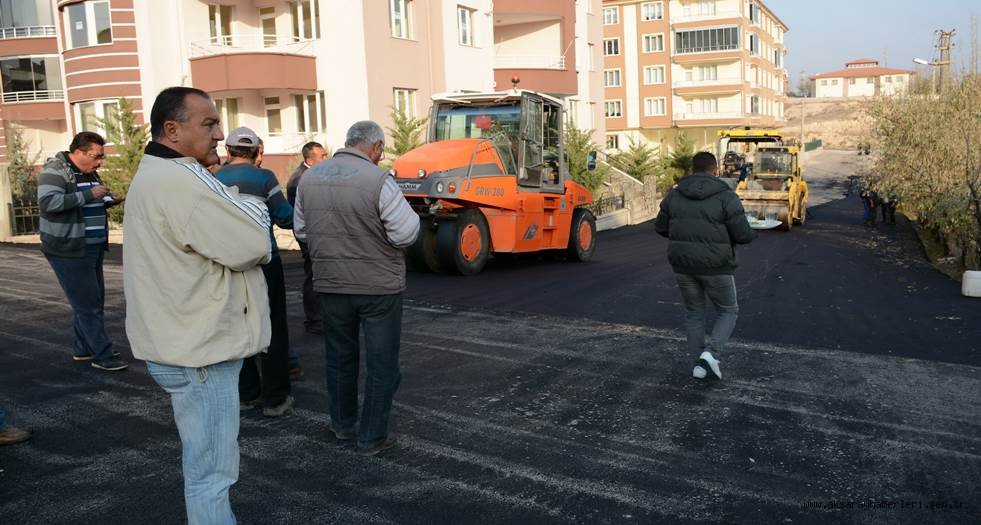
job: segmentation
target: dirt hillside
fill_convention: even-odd
[[[807,142],[819,137],[823,142],[823,147],[829,149],[853,149],[860,142],[867,140],[871,127],[871,122],[863,109],[868,101],[861,99],[809,99],[787,98],[785,113],[788,125],[780,129],[789,137],[798,138],[800,134],[802,100],[805,112],[804,117],[805,138]]]

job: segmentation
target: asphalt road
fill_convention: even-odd
[[[375,458],[363,459],[328,435],[321,340],[302,332],[295,255],[288,266],[292,339],[303,361],[307,379],[294,383],[297,411],[279,420],[248,412],[242,419],[242,471],[231,500],[241,523],[858,523],[973,523],[981,521],[981,369],[978,365],[979,303],[958,297],[958,286],[926,265],[907,224],[870,229],[860,226],[858,200],[840,198],[815,208],[807,225],[790,233],[767,233],[743,251],[738,281],[742,313],[734,342],[722,357],[725,381],[706,383],[689,378],[693,357],[684,353],[679,299],[664,259],[665,243],[645,225],[600,234],[596,260],[585,265],[543,260],[499,261],[474,278],[411,273],[403,336],[403,381],[392,417],[400,446]],[[138,362],[122,374],[106,374],[70,360],[70,314],[51,271],[35,248],[0,247],[0,401],[13,423],[34,429],[37,436],[30,443],[0,448],[0,523],[179,523],[183,518],[179,442],[167,399]],[[811,184],[834,197],[846,192],[850,159],[831,152],[815,163]],[[109,330],[127,359],[120,266],[107,265]],[[864,503],[891,508],[805,508],[805,501],[839,507]]]

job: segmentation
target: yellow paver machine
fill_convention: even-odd
[[[740,161],[745,163],[745,168],[730,168],[730,164],[725,164],[721,177],[735,179],[735,189],[747,213],[747,218],[754,229],[770,229],[779,227],[788,232],[794,224],[805,224],[808,198],[808,187],[803,178],[798,160],[799,146],[785,143],[779,131],[745,128],[719,131],[719,158],[738,156]]]

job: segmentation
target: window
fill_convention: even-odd
[[[685,70],[685,80],[689,82],[696,81],[709,81],[718,79],[718,65],[713,65],[711,66],[700,66]]]
[[[604,56],[613,56],[620,54],[619,42],[620,44],[619,38],[609,38],[603,40],[604,52]]]
[[[645,66],[643,71],[644,81],[644,85],[663,84],[666,82],[665,75],[665,66],[661,65],[662,66]]]
[[[0,77],[2,81],[3,101],[8,102],[28,101],[63,98],[63,88],[60,62],[57,56],[34,56],[32,57],[23,57],[5,58],[0,61]]]
[[[589,71],[595,71],[595,45],[589,42],[588,47],[588,63]]]
[[[393,106],[396,111],[400,111],[405,115],[409,117],[415,117],[415,96],[416,90],[412,89],[396,88],[393,90],[394,96],[394,104]]]
[[[666,114],[666,97],[655,97],[653,98],[644,98],[644,112],[645,116],[662,116]]]
[[[109,4],[109,0],[96,2],[87,2],[68,5],[65,9],[65,15],[68,29],[67,34],[70,48],[76,48],[101,44],[112,44]]]
[[[407,39],[412,39],[412,27],[411,12],[412,4],[411,0],[389,0],[390,6],[390,13],[391,33],[393,37]]]
[[[604,87],[621,87],[621,69],[609,69],[604,71]]]
[[[267,133],[269,135],[278,135],[283,133],[280,102],[280,97],[265,97],[264,102],[266,115]]]
[[[774,64],[778,67],[782,67],[782,54],[780,50],[774,50]]]
[[[302,0],[298,1],[290,2],[289,6],[290,10],[293,36],[293,41],[302,41],[320,38],[321,34],[320,30],[319,7],[320,2],[312,0]]]
[[[118,100],[103,100],[78,103],[74,105],[74,112],[78,131],[90,131],[98,133],[104,137],[107,135],[106,126],[111,127],[118,119],[118,113],[119,109]]]
[[[760,7],[752,2],[749,6],[749,17],[752,22],[756,23],[760,23]]]
[[[606,149],[619,149],[619,136],[615,134],[606,135]]]
[[[833,86],[837,86],[838,84],[838,79],[832,79],[831,81],[831,85]]]
[[[323,121],[321,120],[322,110],[318,110],[318,104],[323,102],[320,98],[320,93],[315,94],[294,94],[294,111],[296,116],[297,130],[300,133],[319,133],[323,128]]]
[[[648,34],[643,36],[643,53],[661,52],[664,51],[664,34]]]
[[[579,115],[580,101],[576,99],[571,99],[567,99],[567,108],[566,112],[567,120],[573,127],[578,127],[577,123],[579,119]]]
[[[740,32],[738,27],[729,27],[716,29],[685,31],[679,31],[675,33],[675,53],[680,54],[732,50],[738,50],[740,46],[739,36]]]
[[[885,76],[884,79],[886,83],[892,83],[892,77],[890,76]]]
[[[642,5],[642,20],[644,21],[663,20],[663,2],[650,2]]]
[[[459,44],[465,46],[474,46],[473,21],[473,16],[476,11],[465,7],[459,6],[457,10],[458,14],[459,32]]]
[[[718,113],[718,98],[697,98],[689,101],[686,105],[686,113]]]
[[[749,36],[749,49],[751,54],[755,56],[759,56],[760,52],[760,47],[759,36],[751,33]]]
[[[716,0],[704,0],[700,2],[684,4],[682,9],[682,14],[684,18],[695,17],[702,17],[715,16],[717,12]]]
[[[867,77],[866,82],[868,84],[874,84],[874,77]]]
[[[259,11],[260,22],[263,38],[263,47],[271,47],[277,44],[276,16],[274,7],[268,7],[264,8],[260,8]]]
[[[896,76],[895,78],[896,82],[902,83],[906,81],[904,80],[907,79],[903,76]]]
[[[233,130],[239,127],[238,112],[238,98],[228,98],[226,99],[214,99],[217,111],[221,120],[223,132],[227,136],[230,130]]]
[[[55,25],[50,4],[47,0],[0,0],[0,27],[7,28],[22,28]],[[19,32],[16,36],[23,36]]]
[[[821,80],[821,86],[827,86],[828,84],[828,80],[826,79]]]
[[[610,101],[605,101],[605,116],[608,118],[613,118],[622,117],[622,101],[618,100],[614,100]]]
[[[855,85],[856,83],[856,79],[852,78],[850,78],[848,83],[850,84],[848,85]]]
[[[209,23],[211,43],[217,45],[232,45],[231,36],[232,6],[224,5],[209,5]]]
[[[619,23],[619,13],[617,7],[608,7],[603,9],[603,15],[604,25],[613,25]]]
[[[754,115],[758,115],[760,111],[759,97],[756,95],[750,96],[750,113]]]

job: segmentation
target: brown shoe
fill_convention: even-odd
[[[0,446],[14,444],[26,441],[30,439],[32,435],[31,432],[14,427],[8,426],[2,431],[0,431]]]

